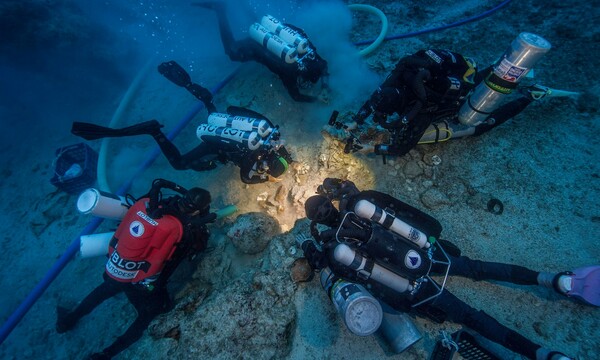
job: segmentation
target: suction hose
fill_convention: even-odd
[[[381,19],[382,25],[381,30],[377,38],[367,47],[359,51],[360,56],[365,56],[369,54],[375,50],[384,40],[388,30],[388,21],[384,13],[380,10],[372,6],[363,4],[351,4],[347,6],[350,10],[357,11],[363,11],[371,13],[376,15]]]
[[[80,236],[93,233],[102,222],[103,218],[94,217],[73,241],[64,253],[55,263],[42,279],[13,313],[9,317],[0,329],[0,343],[1,345],[21,320],[74,256],[80,248]],[[147,169],[160,154],[160,150],[157,146],[154,151],[150,153],[145,162],[141,164],[134,174],[120,188],[117,193],[120,195],[125,194],[133,182],[143,171]],[[178,124],[174,130],[169,133],[167,137],[171,139],[178,135],[185,126],[205,106],[200,101]],[[215,87],[211,90],[213,94],[217,92],[221,89],[234,77],[238,70],[236,69]],[[229,207],[229,211],[233,210]]]

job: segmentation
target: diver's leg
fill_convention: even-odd
[[[169,310],[171,301],[165,288],[156,288],[150,292],[145,289],[138,289],[132,288],[125,291],[129,300],[135,308],[138,314],[134,321],[123,334],[116,339],[111,345],[104,349],[102,353],[107,356],[112,357],[124,350],[141,338],[144,332],[152,321],[156,316]]]
[[[477,332],[488,339],[497,343],[515,352],[532,359],[536,359],[536,353],[541,346],[531,341],[515,331],[501,324],[495,319],[483,311],[473,308],[446,290],[444,290],[442,294],[438,297],[429,305],[443,311],[447,316],[447,320],[464,325]]]
[[[105,281],[97,287],[81,301],[81,302],[73,311],[69,311],[66,309],[61,307],[57,308],[57,318],[56,329],[58,333],[63,333],[70,330],[75,326],[79,319],[88,314],[98,305],[122,291],[119,285],[105,279]]]
[[[205,156],[214,153],[208,144],[202,143],[186,154],[182,155],[175,145],[160,131],[159,131],[152,135],[163,153],[172,167],[177,170],[185,170],[189,169],[199,171],[210,170],[216,168],[216,162],[209,160],[202,160]]]
[[[459,257],[450,257],[451,262],[450,275],[457,275],[467,277],[476,280],[494,280],[514,283],[524,285],[538,285],[537,279],[539,272],[537,272],[521,266],[508,264],[475,260],[469,258],[464,255]]]

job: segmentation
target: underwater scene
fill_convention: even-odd
[[[597,1],[473,0],[442,1],[192,0],[1,0],[0,5],[0,149],[1,196],[0,359],[536,359],[600,359],[600,140],[600,5]]]

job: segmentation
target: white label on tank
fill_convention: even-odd
[[[419,268],[422,262],[421,256],[415,251],[413,250],[409,250],[405,258],[405,266],[410,269],[415,269]]]
[[[527,68],[520,67],[512,63],[505,58],[495,67],[494,66],[494,71],[495,75],[496,75],[504,80],[511,82],[515,82],[519,81],[521,77],[525,76],[528,70]]]

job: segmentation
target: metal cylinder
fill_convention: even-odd
[[[361,285],[346,281],[334,275],[328,267],[321,271],[321,284],[328,294],[338,312],[342,317],[347,328],[353,333],[360,336],[367,336],[373,334],[380,327],[383,315],[380,303]]]
[[[515,39],[500,59],[496,62],[490,75],[481,83],[476,88],[459,110],[458,118],[461,123],[470,126],[476,126],[482,123],[504,100],[506,95],[510,94],[520,81],[551,47],[550,43],[542,37],[531,33],[523,32]]]

